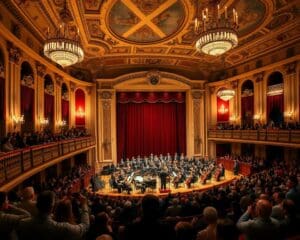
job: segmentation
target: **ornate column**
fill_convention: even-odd
[[[256,117],[260,117],[259,119],[255,119],[255,122],[253,123],[259,122],[266,121],[267,116],[266,115],[266,110],[267,112],[266,105],[266,94],[267,90],[265,88],[263,83],[264,75],[265,75],[264,72],[259,72],[261,73],[258,73],[253,76],[255,80],[254,91],[254,114]]]
[[[206,104],[207,114],[207,120],[206,131],[208,132],[211,127],[216,125],[217,121],[217,98],[215,93],[216,91],[216,87],[214,86],[209,86],[206,90],[207,94],[206,98],[207,100]],[[213,141],[208,141],[208,133],[207,135],[207,139],[206,144],[205,155],[207,155],[210,157],[214,157],[216,152],[216,143]]]
[[[239,120],[238,119],[240,116],[239,105],[240,107],[240,94],[238,90],[239,80],[235,80],[230,83],[231,84],[231,88],[235,91],[235,95],[233,99],[229,102],[234,106],[230,106],[231,112],[229,117],[232,117],[231,122],[232,120],[233,124],[239,124]]]
[[[194,149],[193,151],[195,156],[202,156],[204,153],[204,121],[205,117],[204,113],[204,109],[203,92],[199,90],[192,90],[193,108],[193,125],[194,129],[193,130],[194,136],[193,141]]]
[[[299,96],[298,95],[298,91],[299,86],[297,82],[296,67],[297,69],[297,62],[293,62],[284,66],[285,68],[284,85],[284,107],[285,115],[284,117],[287,122],[291,121],[295,121],[295,115],[297,112],[299,117],[299,113],[297,111],[299,104],[297,105]]]
[[[36,61],[36,68],[37,76],[36,80],[37,84],[36,83],[37,89],[36,99],[37,101],[37,109],[36,113],[37,115],[37,119],[41,119],[44,118],[44,78],[46,71],[46,66],[42,64],[38,61]],[[37,120],[35,125],[39,125],[40,124]]]
[[[87,86],[85,89],[87,94],[86,95],[86,110],[85,108],[86,115],[86,127],[89,131],[96,128],[94,127],[96,126],[92,127],[93,123],[92,119],[96,119],[96,114],[95,116],[94,111],[96,111],[95,107],[94,109],[95,104],[93,102],[95,98],[92,98],[92,93],[93,88],[91,86]],[[93,115],[94,117],[94,118],[92,117]]]
[[[112,110],[115,109],[114,98],[115,93],[111,90],[104,90],[98,92],[98,118],[99,140],[98,144],[99,158],[100,162],[104,163],[105,162],[116,162],[116,139],[115,135],[116,135],[115,131],[116,127],[115,120],[116,120],[115,113],[116,112]]]
[[[20,62],[22,54],[20,49],[13,44],[12,42],[8,41],[7,42],[7,48],[9,55],[9,62],[8,71],[9,81],[7,81],[9,90],[8,95],[8,97],[9,95],[7,107],[8,105],[8,111],[10,118],[14,115],[19,116],[20,116]],[[13,124],[11,120],[10,122],[8,131],[21,130],[19,129],[13,129]]]
[[[59,127],[57,123],[61,121],[62,120],[61,103],[62,94],[61,93],[61,88],[63,80],[63,77],[58,74],[55,73],[55,77],[54,99],[55,104],[54,105],[54,132],[59,131]]]

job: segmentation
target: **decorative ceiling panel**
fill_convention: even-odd
[[[111,71],[112,75],[140,68],[157,67],[163,66],[164,70],[170,69],[171,72],[180,72],[186,76],[207,76],[215,72],[232,68],[272,50],[286,46],[300,37],[297,31],[300,27],[299,20],[299,0],[220,0],[220,11],[224,12],[225,4],[228,8],[228,16],[232,17],[232,8],[236,9],[239,15],[239,46],[222,56],[216,57],[208,56],[195,50],[195,42],[198,38],[194,32],[195,0],[67,0],[68,8],[72,14],[71,27],[76,30],[75,26],[80,28],[80,36],[87,58],[73,68],[84,69],[99,76],[101,72],[107,76]],[[52,32],[60,24],[59,13],[64,4],[64,0],[3,0],[13,14],[17,12],[24,20],[26,27],[30,27],[40,39],[45,39],[48,26]],[[206,1],[200,1],[201,5],[205,6]],[[126,69],[126,71],[118,71],[119,68]],[[108,66],[110,71],[106,70]]]

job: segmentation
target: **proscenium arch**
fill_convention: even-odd
[[[116,109],[117,104],[116,99],[116,92],[128,91],[132,92],[139,91],[159,91],[170,92],[174,91],[186,93],[186,130],[187,156],[194,156],[194,136],[198,136],[203,139],[205,139],[204,132],[205,119],[204,112],[204,80],[191,80],[183,76],[167,72],[156,71],[160,76],[160,82],[156,85],[151,85],[147,78],[148,74],[155,71],[142,71],[124,75],[111,79],[97,79],[98,93],[98,103],[99,109],[98,114],[99,138],[99,153],[100,161],[109,162],[113,162],[116,160],[117,150],[116,140],[117,136],[116,131],[117,122]],[[112,152],[111,158],[106,158],[104,152],[102,144],[107,142],[110,142],[111,154]],[[199,132],[195,133],[194,122],[198,117],[200,122]],[[108,121],[111,127],[110,135],[104,135],[107,130],[103,124]],[[205,144],[201,144],[201,151],[197,154],[205,154]],[[195,109],[199,109],[199,112],[194,116]]]

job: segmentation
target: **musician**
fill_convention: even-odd
[[[166,189],[167,179],[168,174],[166,169],[164,168],[160,173],[161,187],[162,190],[165,190]]]

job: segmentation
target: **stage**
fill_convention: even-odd
[[[212,188],[221,186],[229,184],[233,181],[239,177],[235,175],[230,171],[226,170],[225,173],[225,178],[220,180],[221,181],[216,181],[214,177],[204,185],[198,182],[193,184],[192,184],[191,188],[187,188],[185,184],[181,184],[177,189],[174,187],[172,183],[168,183],[167,186],[168,191],[164,192],[160,192],[159,187],[160,189],[160,180],[158,176],[157,179],[157,185],[156,189],[147,189],[145,193],[141,193],[141,190],[136,190],[133,184],[131,184],[132,190],[130,194],[126,193],[125,191],[121,193],[118,193],[117,189],[111,189],[110,187],[109,180],[110,176],[101,176],[101,178],[105,183],[105,187],[97,192],[97,194],[102,196],[117,197],[142,197],[146,194],[154,194],[158,196],[166,196],[170,193],[172,195],[179,194],[183,194],[196,191],[199,192],[207,190]]]

